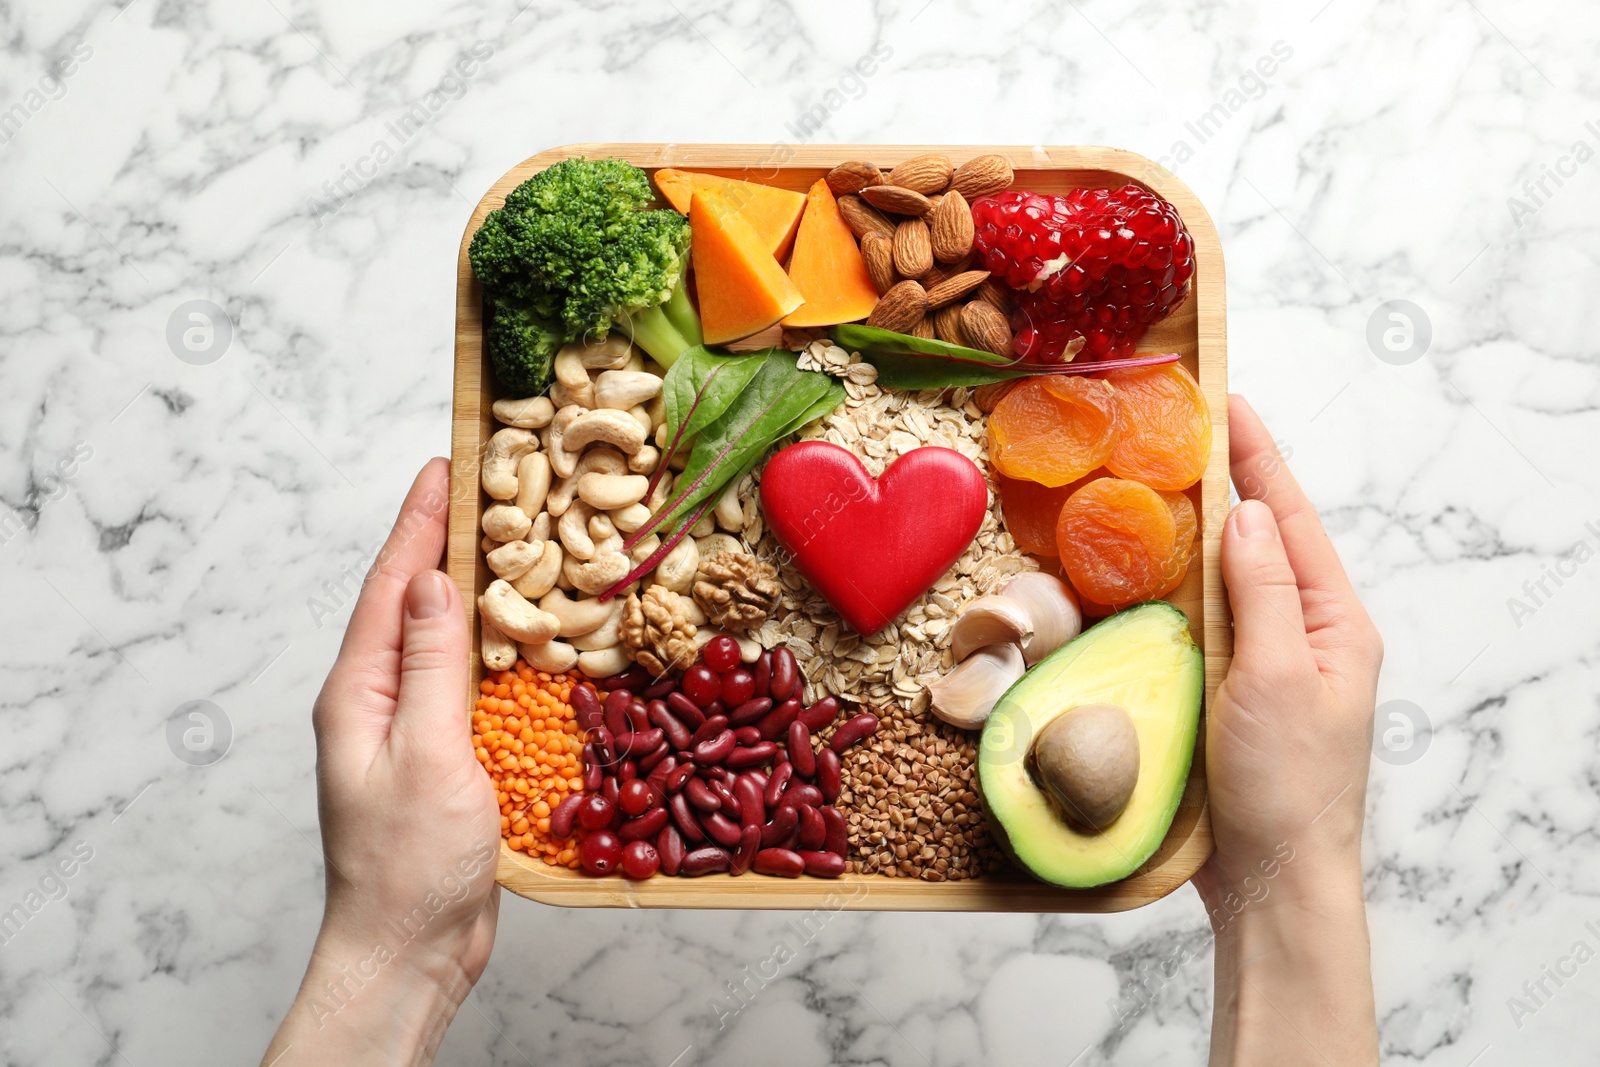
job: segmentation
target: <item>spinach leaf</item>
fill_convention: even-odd
[[[965,386],[973,387],[1021,378],[1045,375],[1081,375],[1174,362],[1180,357],[1175,353],[1138,353],[1125,359],[1037,365],[933,339],[919,338],[855,324],[830,327],[829,332],[836,343],[859,354],[878,371],[879,386],[912,391]]]
[[[722,415],[760,370],[763,360],[758,356],[734,356],[715,353],[702,346],[697,346],[685,352],[668,371],[663,382],[663,398],[666,424],[669,428],[669,438],[687,440]]]
[[[841,324],[829,328],[828,332],[835,342],[848,350],[860,353],[914,355],[1007,367],[1017,364],[1018,360],[996,355],[988,351],[962,346],[932,338],[921,338],[860,324]]]

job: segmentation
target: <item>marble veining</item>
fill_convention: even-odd
[[[1113,144],[1165,160],[1209,207],[1227,250],[1231,379],[1262,411],[1314,498],[1388,642],[1377,730],[1402,742],[1373,765],[1366,857],[1384,1060],[1443,1066],[1591,1061],[1600,999],[1598,701],[1600,554],[1599,278],[1600,95],[1591,60],[1600,17],[1592,5],[1439,0],[1167,5],[793,2],[336,3],[329,0],[23,0],[0,9],[0,595],[0,916],[0,1059],[13,1065],[253,1063],[295,988],[321,909],[308,708],[348,618],[349,592],[419,464],[447,448],[455,250],[472,203],[508,166],[540,149],[573,141]],[[1195,894],[1185,889],[1137,913],[1103,917],[850,914],[668,913],[565,912],[508,897],[493,963],[445,1042],[441,1064],[1133,1064],[1203,1062],[1211,1007],[1209,930]],[[227,758],[208,766],[175,758],[168,717],[197,699],[220,708],[231,733]],[[1384,349],[1382,304],[1410,300],[1429,339]],[[195,321],[193,300],[223,309],[225,320]]]

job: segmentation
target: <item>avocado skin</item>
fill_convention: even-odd
[[[1154,601],[1132,607],[1101,621],[1037,664],[1005,693],[986,722],[979,751],[979,778],[992,837],[1016,864],[1043,882],[1071,888],[1089,888],[1120,880],[1137,870],[1159,847],[1175,815],[1189,776],[1203,700],[1204,677],[1203,656],[1190,635],[1187,616],[1169,603]],[[1122,815],[1101,833],[1085,833],[1066,822],[1029,772],[1027,755],[1033,739],[1050,720],[1073,707],[1094,702],[1118,703],[1132,715],[1140,739],[1141,767],[1134,793]]]

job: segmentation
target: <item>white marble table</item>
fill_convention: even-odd
[[[1593,5],[1449,0],[1167,5],[986,5],[950,0],[895,5],[646,3],[438,2],[21,0],[0,10],[0,359],[0,639],[0,911],[23,907],[0,943],[0,1060],[13,1065],[253,1063],[294,989],[319,916],[321,887],[308,708],[348,617],[349,593],[418,465],[447,448],[454,254],[471,203],[510,164],[545,147],[579,140],[972,142],[1119,145],[1167,160],[1213,212],[1228,255],[1232,385],[1255,400],[1311,491],[1388,641],[1380,724],[1398,746],[1373,766],[1366,857],[1385,1060],[1444,1066],[1591,1062],[1600,1032],[1600,860],[1596,860],[1600,533],[1599,300],[1600,89],[1591,60],[1600,17]],[[771,947],[790,915],[566,912],[508,897],[491,968],[445,1042],[443,1064],[1200,1063],[1210,1012],[1210,956],[1200,904],[1187,889],[1137,913],[1108,917],[850,915],[835,917],[737,1015],[713,1006]],[[212,701],[232,726],[228,758],[206,767],[174,758],[167,718],[190,700]],[[180,344],[191,300],[224,308],[232,331]],[[1412,301],[1413,339],[1380,343],[1392,300]],[[877,49],[870,78],[848,71]]]

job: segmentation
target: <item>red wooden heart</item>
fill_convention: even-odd
[[[987,509],[987,487],[979,467],[958,452],[940,447],[920,447],[901,456],[875,481],[852,452],[824,441],[806,441],[782,449],[767,462],[761,480],[761,500],[766,524],[806,578],[859,634],[870,634],[884,627],[925,591],[959,558],[978,532]]]

